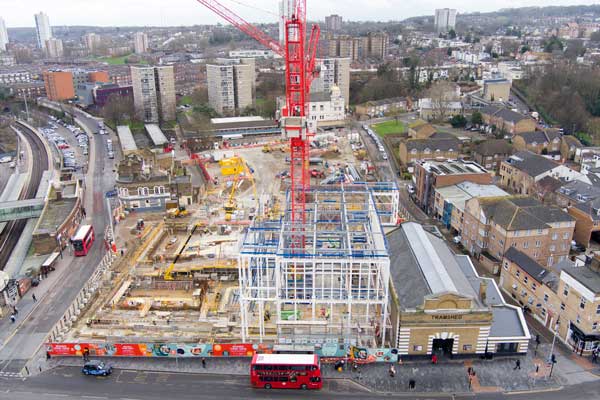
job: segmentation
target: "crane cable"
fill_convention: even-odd
[[[269,10],[268,10],[258,7],[236,0],[228,0],[230,1],[246,7],[267,13],[277,17],[278,18],[279,18],[279,14],[273,12]]]

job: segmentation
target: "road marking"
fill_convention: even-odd
[[[82,398],[95,399],[106,399],[109,397],[103,396],[92,396],[85,395],[81,396]]]

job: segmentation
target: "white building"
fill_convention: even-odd
[[[45,45],[46,49],[46,52],[49,58],[62,58],[64,54],[63,43],[61,39],[53,38],[51,38],[46,41]]]
[[[255,80],[254,59],[239,59],[237,64],[229,61],[234,60],[222,60],[227,61],[227,65],[219,64],[207,64],[207,73],[209,104],[213,109],[222,114],[232,114],[253,104],[252,90]]]
[[[457,11],[454,9],[445,8],[443,9],[435,9],[435,19],[434,23],[436,32],[440,33],[441,32],[447,32],[451,30],[455,29],[456,21],[456,17]]]
[[[100,35],[99,35],[95,33],[88,33],[83,36],[83,41],[87,49],[88,49],[93,52],[98,46],[100,43],[101,39]]]
[[[229,57],[234,58],[263,58],[267,59],[272,58],[282,58],[271,50],[234,50],[229,52]]]
[[[134,41],[134,50],[136,54],[139,54],[146,53],[148,49],[148,37],[146,33],[142,32],[136,32],[133,37]]]
[[[285,37],[285,20],[289,13],[289,11],[288,6],[289,8],[288,0],[280,0],[278,6],[279,4],[279,23],[278,27],[279,39],[280,44],[284,45]]]
[[[6,51],[6,45],[9,43],[8,34],[4,19],[3,20],[0,16],[0,51]]]
[[[51,28],[48,16],[43,12],[39,12],[41,13],[35,14],[35,18],[37,33],[37,38],[38,48],[45,49],[46,41],[52,38]]]
[[[171,121],[175,119],[176,107],[174,76],[174,70],[173,66],[131,66],[131,74],[135,109],[140,118],[147,122]]]
[[[316,132],[318,127],[334,126],[343,125],[345,118],[345,102],[344,98],[341,94],[340,90],[337,86],[333,86],[329,92],[311,93],[308,111],[308,122],[309,132]]]
[[[325,58],[316,60],[317,66],[321,69],[318,77],[314,79],[311,85],[311,92],[317,93],[322,92],[329,93],[335,85],[338,87],[345,101],[345,104],[349,104],[350,72],[350,58]]]

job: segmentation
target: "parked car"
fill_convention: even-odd
[[[576,252],[585,252],[586,248],[582,245],[577,243],[576,241],[572,241],[571,244],[571,251]]]
[[[114,159],[114,153],[113,151],[109,151],[108,154],[108,158],[110,159]]]
[[[408,193],[411,194],[415,193],[415,189],[413,185],[408,185],[407,188]]]
[[[112,372],[112,366],[106,365],[103,361],[97,360],[92,360],[85,363],[82,369],[82,373],[86,375],[103,376],[109,376]]]

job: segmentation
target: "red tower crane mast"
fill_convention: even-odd
[[[306,220],[306,198],[310,183],[309,164],[309,138],[311,134],[308,130],[307,121],[307,114],[310,89],[311,82],[317,73],[315,69],[315,60],[320,31],[318,24],[312,26],[307,52],[305,52],[306,32],[306,0],[294,0],[291,15],[284,17],[285,35],[285,41],[283,49],[279,42],[249,23],[216,0],[196,0],[274,52],[284,57],[286,64],[286,104],[282,111],[280,123],[282,128],[283,135],[290,140],[291,211],[292,231],[293,229],[291,248],[295,249],[304,248],[304,238],[303,231]]]

